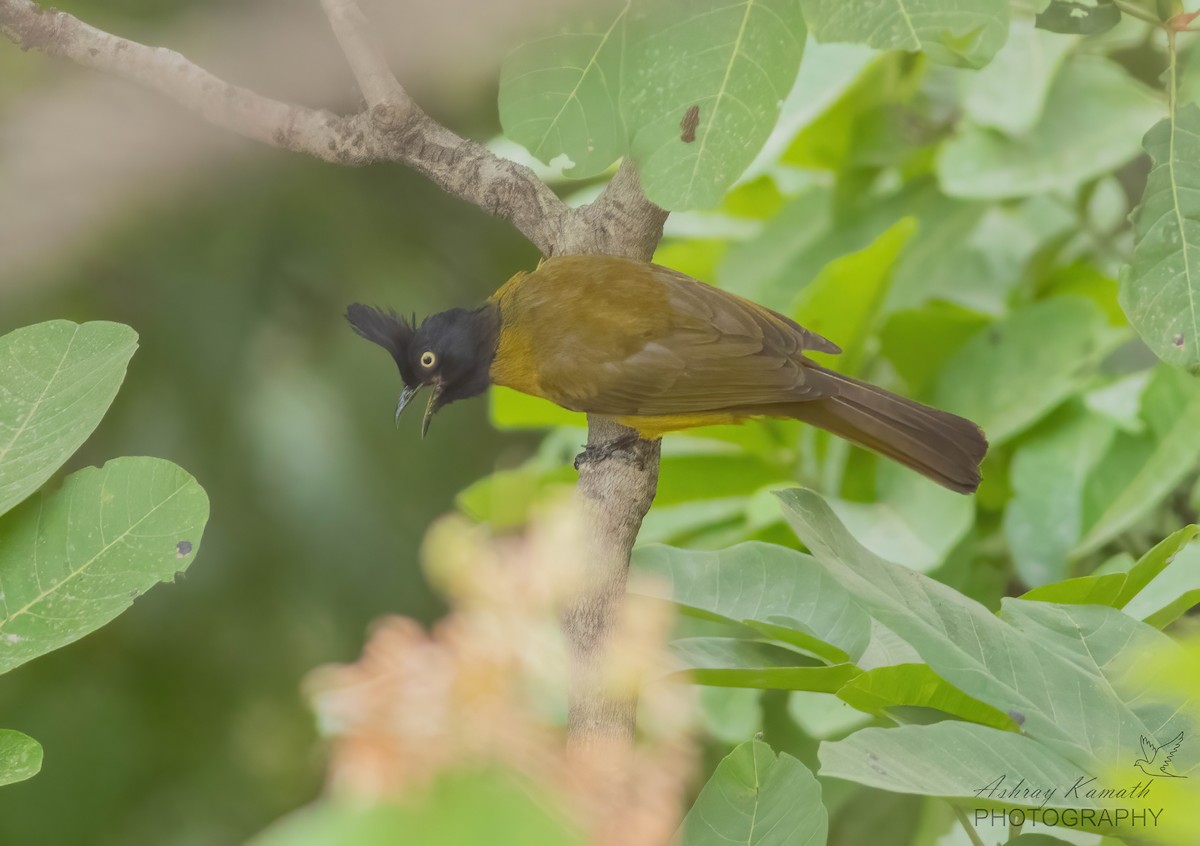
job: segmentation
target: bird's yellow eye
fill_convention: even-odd
[[[436,362],[436,355],[431,351],[427,351],[422,354],[420,361],[421,365],[426,368],[431,368]]]

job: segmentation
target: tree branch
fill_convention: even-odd
[[[20,47],[73,61],[160,93],[218,126],[271,146],[310,155],[327,162],[358,166],[386,160],[415,168],[448,192],[510,222],[546,255],[553,254],[569,209],[530,169],[500,158],[478,143],[461,138],[421,112],[386,69],[380,52],[363,57],[358,51],[363,42],[361,12],[348,0],[325,0],[334,26],[344,46],[355,52],[351,64],[369,101],[377,99],[368,112],[348,117],[277,101],[224,81],[169,49],[151,47],[106,33],[65,13],[43,8],[30,0],[0,0],[0,32]]]
[[[44,9],[29,0],[0,0],[0,30],[23,50],[35,50],[105,72],[163,94],[212,123],[262,143],[342,164],[364,164],[376,160],[380,155],[364,115],[344,119],[326,111],[303,108],[267,98],[219,79],[172,50],[151,47],[115,36],[84,23],[67,13]]]
[[[659,241],[667,213],[645,198],[634,162],[626,159],[596,202],[571,211],[530,169],[496,156],[478,143],[460,137],[425,114],[396,79],[354,0],[321,0],[328,17],[368,105],[367,111],[349,118],[277,101],[219,79],[172,50],[150,47],[106,33],[62,12],[45,10],[31,0],[0,0],[0,31],[20,47],[68,59],[158,92],[215,124],[268,145],[307,154],[336,164],[359,165],[382,161],[402,163],[422,173],[446,191],[509,221],[547,256],[565,254],[608,254],[649,261]],[[640,441],[610,458],[581,462],[578,496],[587,521],[588,582],[563,619],[574,660],[569,722],[572,740],[583,745],[608,740],[627,741],[633,738],[636,702],[606,690],[604,665],[615,624],[620,616],[631,550],[655,494],[659,465],[659,442]],[[607,418],[589,418],[589,446],[601,446],[626,439],[631,431]]]
[[[404,113],[414,109],[415,105],[388,65],[385,54],[371,33],[367,19],[353,0],[320,0],[333,30],[367,103],[371,107],[387,104],[396,109],[396,118],[403,119]]]

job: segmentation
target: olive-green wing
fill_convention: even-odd
[[[619,259],[589,257],[551,259],[521,283],[523,323],[535,327],[533,341],[541,385],[548,397],[569,408],[606,415],[672,415],[814,399],[838,394],[838,382],[812,367],[802,354],[807,350],[839,351],[835,345],[776,313],[667,268]]]

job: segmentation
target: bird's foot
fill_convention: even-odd
[[[618,460],[634,467],[641,471],[646,470],[647,453],[638,434],[631,430],[628,434],[599,445],[586,445],[581,453],[577,455],[574,461],[575,470],[579,471],[586,465],[611,460]]]

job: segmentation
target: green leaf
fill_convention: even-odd
[[[1054,787],[1057,792],[1046,800],[1045,808],[1100,808],[1101,800],[1087,797],[1081,790],[1078,797],[1065,795],[1078,778],[1092,776],[1043,745],[1023,735],[973,723],[946,721],[927,725],[913,725],[894,728],[865,728],[837,742],[823,742],[819,748],[820,776],[845,779],[892,792],[966,799],[975,807],[1017,806],[1024,807],[1041,805],[1042,798],[1006,801],[990,798],[986,791],[993,786],[997,791],[1017,786],[1018,779],[1031,788]]]
[[[903,717],[911,708],[932,709],[943,714],[1013,732],[1019,728],[1010,716],[965,694],[945,681],[925,664],[901,664],[872,669],[852,679],[837,692],[838,697],[854,707],[867,713],[887,717],[895,716]]]
[[[1028,18],[1015,18],[1012,23],[1008,41],[988,66],[967,78],[963,104],[966,114],[975,125],[999,130],[1009,135],[1019,136],[1031,131],[1041,118],[1050,87],[1062,61],[1072,46],[1073,40],[1035,29]]]
[[[655,507],[668,506],[678,503],[712,498],[715,492],[724,496],[750,496],[767,486],[791,481],[790,474],[775,465],[759,459],[745,452],[668,455],[662,459],[655,502]]]
[[[946,255],[970,234],[984,213],[981,205],[946,200],[930,179],[919,179],[884,197],[872,197],[848,208],[836,207],[833,193],[825,186],[813,185],[800,192],[775,217],[767,221],[758,235],[734,245],[718,268],[717,282],[725,289],[786,313],[794,304],[797,296],[827,265],[848,254],[865,248],[904,217],[917,217],[918,227],[895,265],[884,311],[919,305],[932,297],[951,297],[963,287],[963,277],[978,267]],[[993,283],[992,275],[982,274],[989,285]]]
[[[948,554],[970,529],[974,521],[975,509],[970,499],[930,482],[914,472],[889,462],[881,465],[878,471],[878,500],[868,503],[839,499],[831,500],[831,505],[840,518],[865,547],[896,562],[922,572],[933,570],[944,562]]]
[[[65,321],[53,321],[15,330],[0,338],[0,515],[26,498],[50,477],[96,428],[114,398],[126,372],[126,367],[137,346],[137,335],[129,328],[117,323],[93,322],[80,325]]]
[[[718,766],[699,794],[681,827],[681,846],[729,846],[732,842],[751,846],[825,846],[829,818],[821,801],[821,787],[810,771],[786,752],[776,756],[769,746],[759,741],[750,741],[735,748]]]
[[[870,621],[845,592],[806,555],[784,547],[753,541],[717,551],[686,550],[663,546],[648,546],[635,549],[634,564],[638,569],[655,574],[663,580],[663,591],[654,595],[670,600],[697,616],[745,624],[776,639],[783,640],[837,663],[859,658],[870,640]]]
[[[1005,42],[1008,35],[1009,12],[1006,0],[860,0],[800,0],[806,19],[817,41],[844,41],[865,43],[880,50],[923,51],[934,61],[946,64],[978,68],[988,63]]]
[[[833,693],[860,673],[859,668],[847,663],[829,665],[810,657],[774,644],[754,640],[719,637],[694,637],[675,640],[670,645],[671,651],[687,669],[681,672],[695,684],[728,687],[812,691]]]
[[[1200,440],[1194,436],[1200,428],[1200,384],[1180,371],[1162,367],[1156,371],[1143,396],[1141,416],[1148,430],[1140,435],[1119,432],[1107,454],[1089,480],[1085,524],[1089,529],[1071,554],[1079,556],[1092,552],[1119,535],[1149,513],[1184,480],[1200,460]]]
[[[1184,704],[1146,696],[1143,687],[1127,678],[1117,658],[1155,649],[1177,649],[1168,638],[1114,608],[1062,605],[1005,599],[1000,617],[946,585],[881,559],[858,544],[822,499],[811,491],[796,489],[781,493],[786,516],[821,565],[842,584],[871,616],[911,644],[934,673],[969,696],[1011,716],[1030,740],[1087,771],[1098,772],[1136,760],[1141,737],[1171,737],[1183,728],[1191,732],[1194,713]],[[930,765],[930,755],[918,757],[922,768]]]
[[[1103,33],[1117,25],[1121,18],[1121,12],[1112,0],[1050,0],[1049,6],[1036,16],[1036,27],[1055,33],[1093,35]]]
[[[1033,588],[1066,578],[1068,557],[1088,527],[1084,523],[1084,491],[1087,478],[1108,449],[1116,433],[1113,423],[1096,415],[1076,412],[1065,422],[1023,441],[1013,455],[1010,472],[1013,495],[1004,514],[1004,532],[1012,551],[1014,565],[1023,582]]]
[[[550,797],[538,795],[510,772],[495,771],[468,774],[456,773],[440,776],[433,785],[417,792],[405,802],[368,802],[327,797],[286,817],[249,841],[251,846],[396,846],[400,844],[427,844],[431,846],[564,846],[583,846],[585,839],[548,801]]]
[[[832,194],[826,186],[814,185],[803,190],[773,217],[765,222],[758,235],[733,245],[723,261],[718,264],[716,281],[723,289],[754,300],[777,310],[788,310],[803,286],[812,280],[824,265],[846,252],[864,247],[891,223],[874,226],[862,238],[856,232],[849,244],[839,243],[831,250],[827,245],[834,233],[831,208]],[[814,252],[818,257],[805,263],[806,274],[796,274],[793,266]]]
[[[493,425],[502,430],[547,428],[561,426],[586,427],[586,417],[583,413],[569,411],[547,400],[525,394],[499,386],[493,386],[489,392],[489,417]]]
[[[748,538],[744,530],[747,504],[747,497],[735,496],[698,500],[652,509],[644,520],[638,536],[638,544],[675,543],[688,542],[692,544],[718,548]],[[701,543],[696,539],[705,537],[706,533],[720,532],[733,526],[740,535],[736,540],[717,543]]]
[[[1063,604],[1090,604],[1116,607],[1126,581],[1126,575],[1122,573],[1115,573],[1073,578],[1042,585],[1033,589],[1022,595],[1020,599]]]
[[[1174,124],[1169,118],[1159,122],[1145,135],[1144,146],[1153,161],[1142,203],[1133,213],[1135,241],[1132,263],[1121,271],[1119,300],[1135,330],[1161,360],[1194,373],[1200,372],[1200,199],[1200,107],[1192,103],[1180,108]]]
[[[1055,192],[1072,193],[1085,181],[1110,172],[1136,156],[1142,129],[1162,116],[1162,100],[1115,63],[1099,57],[1079,56],[1064,64],[1051,86],[1039,123],[1019,138],[1004,136],[988,128],[969,125],[943,148],[936,167],[942,188],[949,196],[978,199],[1003,199]]]
[[[457,495],[456,506],[474,520],[487,523],[497,530],[510,529],[527,523],[535,506],[555,493],[568,491],[575,479],[573,468],[564,466],[549,470],[530,465],[510,470],[498,471],[477,481]]]
[[[508,137],[526,147],[536,158],[548,164],[563,154],[573,163],[562,171],[569,177],[588,178],[602,173],[626,152],[626,133],[619,114],[621,56],[624,40],[624,27],[629,2],[616,10],[608,5],[572,23],[571,29],[518,46],[505,60],[501,71],[498,108],[502,127]]]
[[[788,695],[787,712],[792,721],[810,737],[816,739],[828,739],[845,736],[850,732],[869,724],[872,720],[871,715],[853,708],[834,694],[810,691],[793,691]]]
[[[639,163],[643,187],[651,201],[669,210],[715,207],[767,141],[796,77],[807,31],[795,0],[688,0],[638,4],[630,14],[621,107],[625,122],[632,131],[631,151]]]
[[[813,352],[813,358],[851,376],[859,373],[883,306],[892,269],[899,255],[918,227],[915,219],[907,216],[894,224],[864,249],[839,258],[825,267],[813,282],[802,289],[792,310],[796,320],[808,328],[834,341],[845,351],[839,356]]]
[[[0,519],[0,674],[42,654],[72,642],[107,623],[131,605],[134,599],[158,582],[171,580],[194,560],[208,515],[208,497],[191,476],[171,463],[153,458],[121,458],[109,462],[102,468],[88,468],[68,476],[59,492],[39,494]]]
[[[1140,593],[1170,565],[1175,561],[1176,557],[1196,536],[1200,528],[1195,525],[1188,525],[1176,531],[1159,543],[1139,559],[1129,571],[1118,601],[1117,607],[1124,607],[1136,596]]]
[[[1192,544],[1183,547],[1170,561],[1169,565],[1124,605],[1126,613],[1157,628],[1164,628],[1200,602],[1200,546]],[[1174,535],[1163,543],[1172,542]],[[1153,549],[1148,555],[1156,554]]]
[[[43,754],[41,746],[33,739],[19,732],[11,730],[0,730],[0,786],[25,780],[37,774],[41,770]]]
[[[949,358],[988,323],[988,318],[981,314],[945,302],[933,302],[921,308],[899,311],[890,316],[879,332],[880,353],[904,379],[913,394],[921,395],[931,386]]]
[[[1170,603],[1145,617],[1144,621],[1155,628],[1162,629],[1174,622],[1190,610],[1200,604],[1200,587],[1183,593]]]
[[[699,717],[705,731],[715,739],[732,746],[761,730],[762,716],[760,701],[762,694],[758,689],[729,688],[704,686],[699,689]]]
[[[859,84],[866,70],[878,57],[873,51],[858,45],[832,44],[818,44],[810,41],[807,46],[797,79],[782,107],[779,119],[763,148],[742,178],[751,179],[771,172],[799,134],[819,120],[839,103],[848,90]]]
[[[1107,325],[1103,314],[1092,302],[1074,297],[1059,297],[1022,307],[1003,320],[981,331],[955,353],[942,371],[934,395],[934,405],[972,419],[982,427],[994,448],[1034,423],[1083,387],[1117,335]]]

